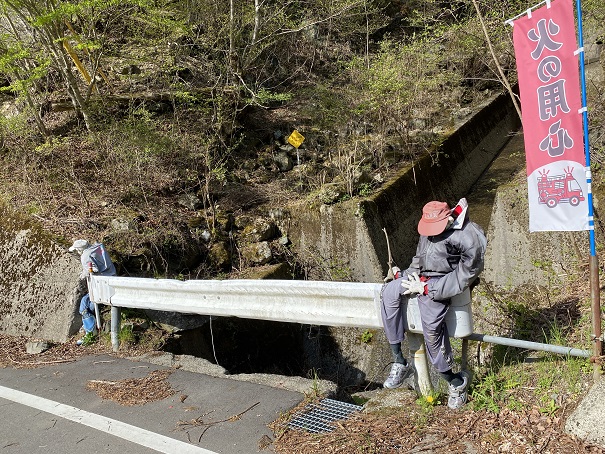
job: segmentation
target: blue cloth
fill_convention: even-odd
[[[95,329],[96,321],[95,312],[95,308],[94,304],[90,299],[89,294],[85,294],[82,298],[80,303],[79,312],[82,316],[83,327],[86,334],[87,333],[91,332]]]

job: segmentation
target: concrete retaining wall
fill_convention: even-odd
[[[526,192],[513,185],[500,187],[495,198],[488,232],[489,246],[486,252],[486,267],[481,277],[495,286],[508,290],[524,286],[547,288],[551,285],[560,285],[572,276],[579,263],[588,261],[589,251],[589,241],[588,232],[537,232],[529,233],[529,205]]]
[[[361,282],[381,282],[386,273],[388,256],[386,240],[382,229],[387,228],[393,259],[402,268],[406,268],[415,252],[418,236],[416,227],[423,205],[428,201],[438,199],[454,203],[467,194],[471,186],[478,179],[510,137],[510,133],[519,129],[520,122],[508,94],[501,94],[449,136],[435,152],[420,159],[411,166],[404,169],[377,194],[363,201],[351,201],[312,209],[302,203],[290,207],[291,217],[291,229],[288,233],[293,243],[293,248],[302,256],[312,260],[318,256],[348,270],[351,280]]]

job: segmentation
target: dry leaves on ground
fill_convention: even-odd
[[[167,380],[168,376],[174,371],[170,369],[151,371],[146,377],[140,378],[123,379],[118,381],[91,380],[86,384],[87,389],[94,390],[103,400],[111,400],[126,406],[143,405],[149,402],[158,401],[171,396],[175,394],[176,392]]]
[[[99,355],[104,354],[122,357],[133,357],[142,355],[154,351],[148,346],[137,344],[133,345],[122,343],[119,352],[113,352],[111,345],[98,341],[86,346],[77,346],[74,338],[65,343],[50,343],[48,349],[41,353],[33,354],[26,353],[26,343],[35,339],[0,334],[0,367],[27,368],[32,368],[45,366],[50,364],[70,362],[87,355]]]
[[[98,344],[88,347],[77,346],[75,342],[50,344],[48,349],[42,353],[32,354],[27,353],[26,348],[26,343],[32,339],[17,337],[0,334],[0,367],[27,368],[34,368],[56,363],[60,363],[73,361],[85,355],[99,353],[106,353],[112,350]]]
[[[322,434],[313,434],[300,430],[287,429],[274,441],[275,452],[282,454],[324,454],[362,452],[377,454],[412,453],[511,453],[516,454],[605,453],[605,449],[584,442],[564,432],[564,418],[543,415],[536,409],[518,412],[505,409],[498,414],[483,410],[474,412],[469,406],[462,411],[454,412],[443,406],[434,407],[428,412],[423,412],[411,399],[410,404],[388,414],[384,412],[353,414],[349,419],[336,422],[334,432]]]

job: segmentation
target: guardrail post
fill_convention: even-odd
[[[425,349],[424,339],[422,334],[408,332],[408,341],[413,359],[417,375],[418,387],[422,396],[429,395],[433,391],[428,362]]]
[[[469,340],[465,338],[462,339],[461,358],[461,369],[464,370],[468,370],[468,354]]]
[[[114,353],[119,350],[119,334],[121,326],[121,312],[120,307],[111,306],[111,342]]]

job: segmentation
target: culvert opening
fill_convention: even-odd
[[[227,317],[213,317],[201,327],[180,331],[164,346],[163,350],[175,354],[189,355],[201,358],[225,368],[231,374],[271,374],[309,378],[325,379],[336,383],[340,389],[368,385],[365,374],[351,364],[348,351],[342,351],[343,347],[339,346],[330,327]]]
[[[201,358],[225,368],[232,374],[257,373],[277,374],[291,376],[304,376],[306,372],[302,342],[302,333],[298,325],[276,322],[223,317],[211,317],[206,325],[198,328],[181,331],[163,349],[174,354],[185,354]]]

